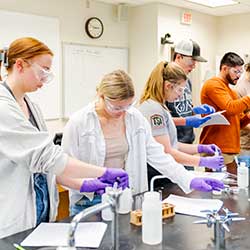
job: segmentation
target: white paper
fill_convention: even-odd
[[[221,114],[225,112],[225,110],[217,112],[216,112],[206,116],[207,117],[211,117],[211,119],[210,119],[201,125],[200,124],[200,128],[210,125],[230,125],[229,121],[226,119],[224,115]]]
[[[191,171],[191,170],[189,171],[197,177],[207,177],[216,179],[222,181],[223,179],[227,178],[227,173],[223,172],[211,172],[195,171]]]
[[[70,223],[41,223],[32,233],[25,238],[21,244],[23,246],[67,246],[68,233],[70,225]],[[76,231],[75,236],[76,247],[84,247],[97,248],[99,247],[107,227],[107,224],[100,222],[92,222],[90,223],[79,223]]]
[[[216,199],[199,199],[183,197],[175,195],[171,195],[163,201],[174,205],[175,207],[175,212],[177,213],[189,215],[206,218],[206,213],[200,211],[207,210],[220,210],[223,204],[224,203],[220,200]]]

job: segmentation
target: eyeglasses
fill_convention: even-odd
[[[54,75],[52,71],[51,70],[47,70],[43,68],[43,67],[36,63],[35,62],[31,63],[29,61],[25,60],[25,62],[29,64],[35,71],[36,76],[39,80],[41,83],[46,84],[52,81],[54,77]]]
[[[112,104],[108,98],[104,97],[104,101],[107,108],[110,112],[121,112],[126,111],[132,107],[135,103],[137,101],[135,101],[132,103],[128,105],[124,106],[117,106]]]
[[[233,68],[230,68],[231,73],[235,74],[236,75],[241,75],[243,72],[242,68],[241,70],[237,70]]]

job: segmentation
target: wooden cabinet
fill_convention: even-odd
[[[57,186],[59,193],[59,202],[57,218],[56,219],[57,221],[62,220],[68,217],[69,217],[69,201],[68,190],[64,189],[62,186],[58,185]]]

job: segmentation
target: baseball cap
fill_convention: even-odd
[[[179,54],[187,56],[191,56],[194,60],[201,62],[207,62],[207,60],[200,56],[200,46],[194,41],[190,39],[188,40],[182,40],[176,44],[175,48],[174,49],[175,53],[179,53]]]

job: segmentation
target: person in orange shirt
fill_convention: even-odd
[[[215,143],[221,148],[227,168],[228,172],[236,174],[237,170],[236,168],[235,157],[240,151],[240,129],[246,126],[250,121],[250,119],[243,113],[245,110],[250,108],[250,95],[238,99],[237,93],[230,87],[230,84],[235,85],[243,72],[242,66],[244,63],[243,59],[237,54],[232,52],[228,52],[222,57],[220,64],[220,71],[219,76],[211,78],[204,83],[201,92],[201,103],[205,103],[214,107],[218,111],[226,110],[226,112],[222,114],[227,118],[231,125],[221,125],[207,126],[203,128],[200,138],[200,143],[207,144]]]

